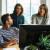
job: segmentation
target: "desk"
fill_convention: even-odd
[[[9,48],[17,48],[15,49],[20,50],[19,45],[13,45],[11,46],[6,47]],[[0,47],[0,50],[2,50],[4,49]]]

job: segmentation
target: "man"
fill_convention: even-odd
[[[10,27],[13,23],[13,21],[9,14],[6,14],[2,16],[1,19],[3,24],[3,28],[1,29],[0,30],[0,47],[4,47],[2,48],[7,47],[14,44],[18,44],[19,42],[19,33],[18,29],[14,27]]]

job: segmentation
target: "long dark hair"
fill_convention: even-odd
[[[16,9],[18,6],[21,6],[21,13],[19,14],[20,16],[23,12],[23,8],[22,5],[18,3],[18,4],[15,5],[13,13],[16,14],[17,14]]]
[[[44,15],[47,19],[48,15],[48,8],[46,4],[41,4],[43,5],[40,5],[39,10],[41,6],[43,6],[45,7],[45,14]],[[40,14],[38,10],[38,16]]]

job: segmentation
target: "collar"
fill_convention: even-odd
[[[5,28],[4,25],[2,29],[9,30],[11,28]]]

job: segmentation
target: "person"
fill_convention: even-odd
[[[19,30],[15,27],[11,27],[11,26],[13,23],[13,21],[9,14],[4,14],[1,18],[3,24],[3,28],[1,29],[0,30],[0,47],[4,48],[10,46],[10,45],[19,44]]]
[[[37,14],[32,15],[31,22],[32,24],[43,25],[47,25],[48,19],[48,8],[46,4],[42,4],[41,6],[40,4],[39,10]]]
[[[11,14],[9,15],[12,17],[13,21],[13,25],[12,26],[19,28],[19,24],[24,24],[24,20],[23,11],[23,6],[22,8],[21,3],[20,5],[19,3],[15,5],[14,12]]]

